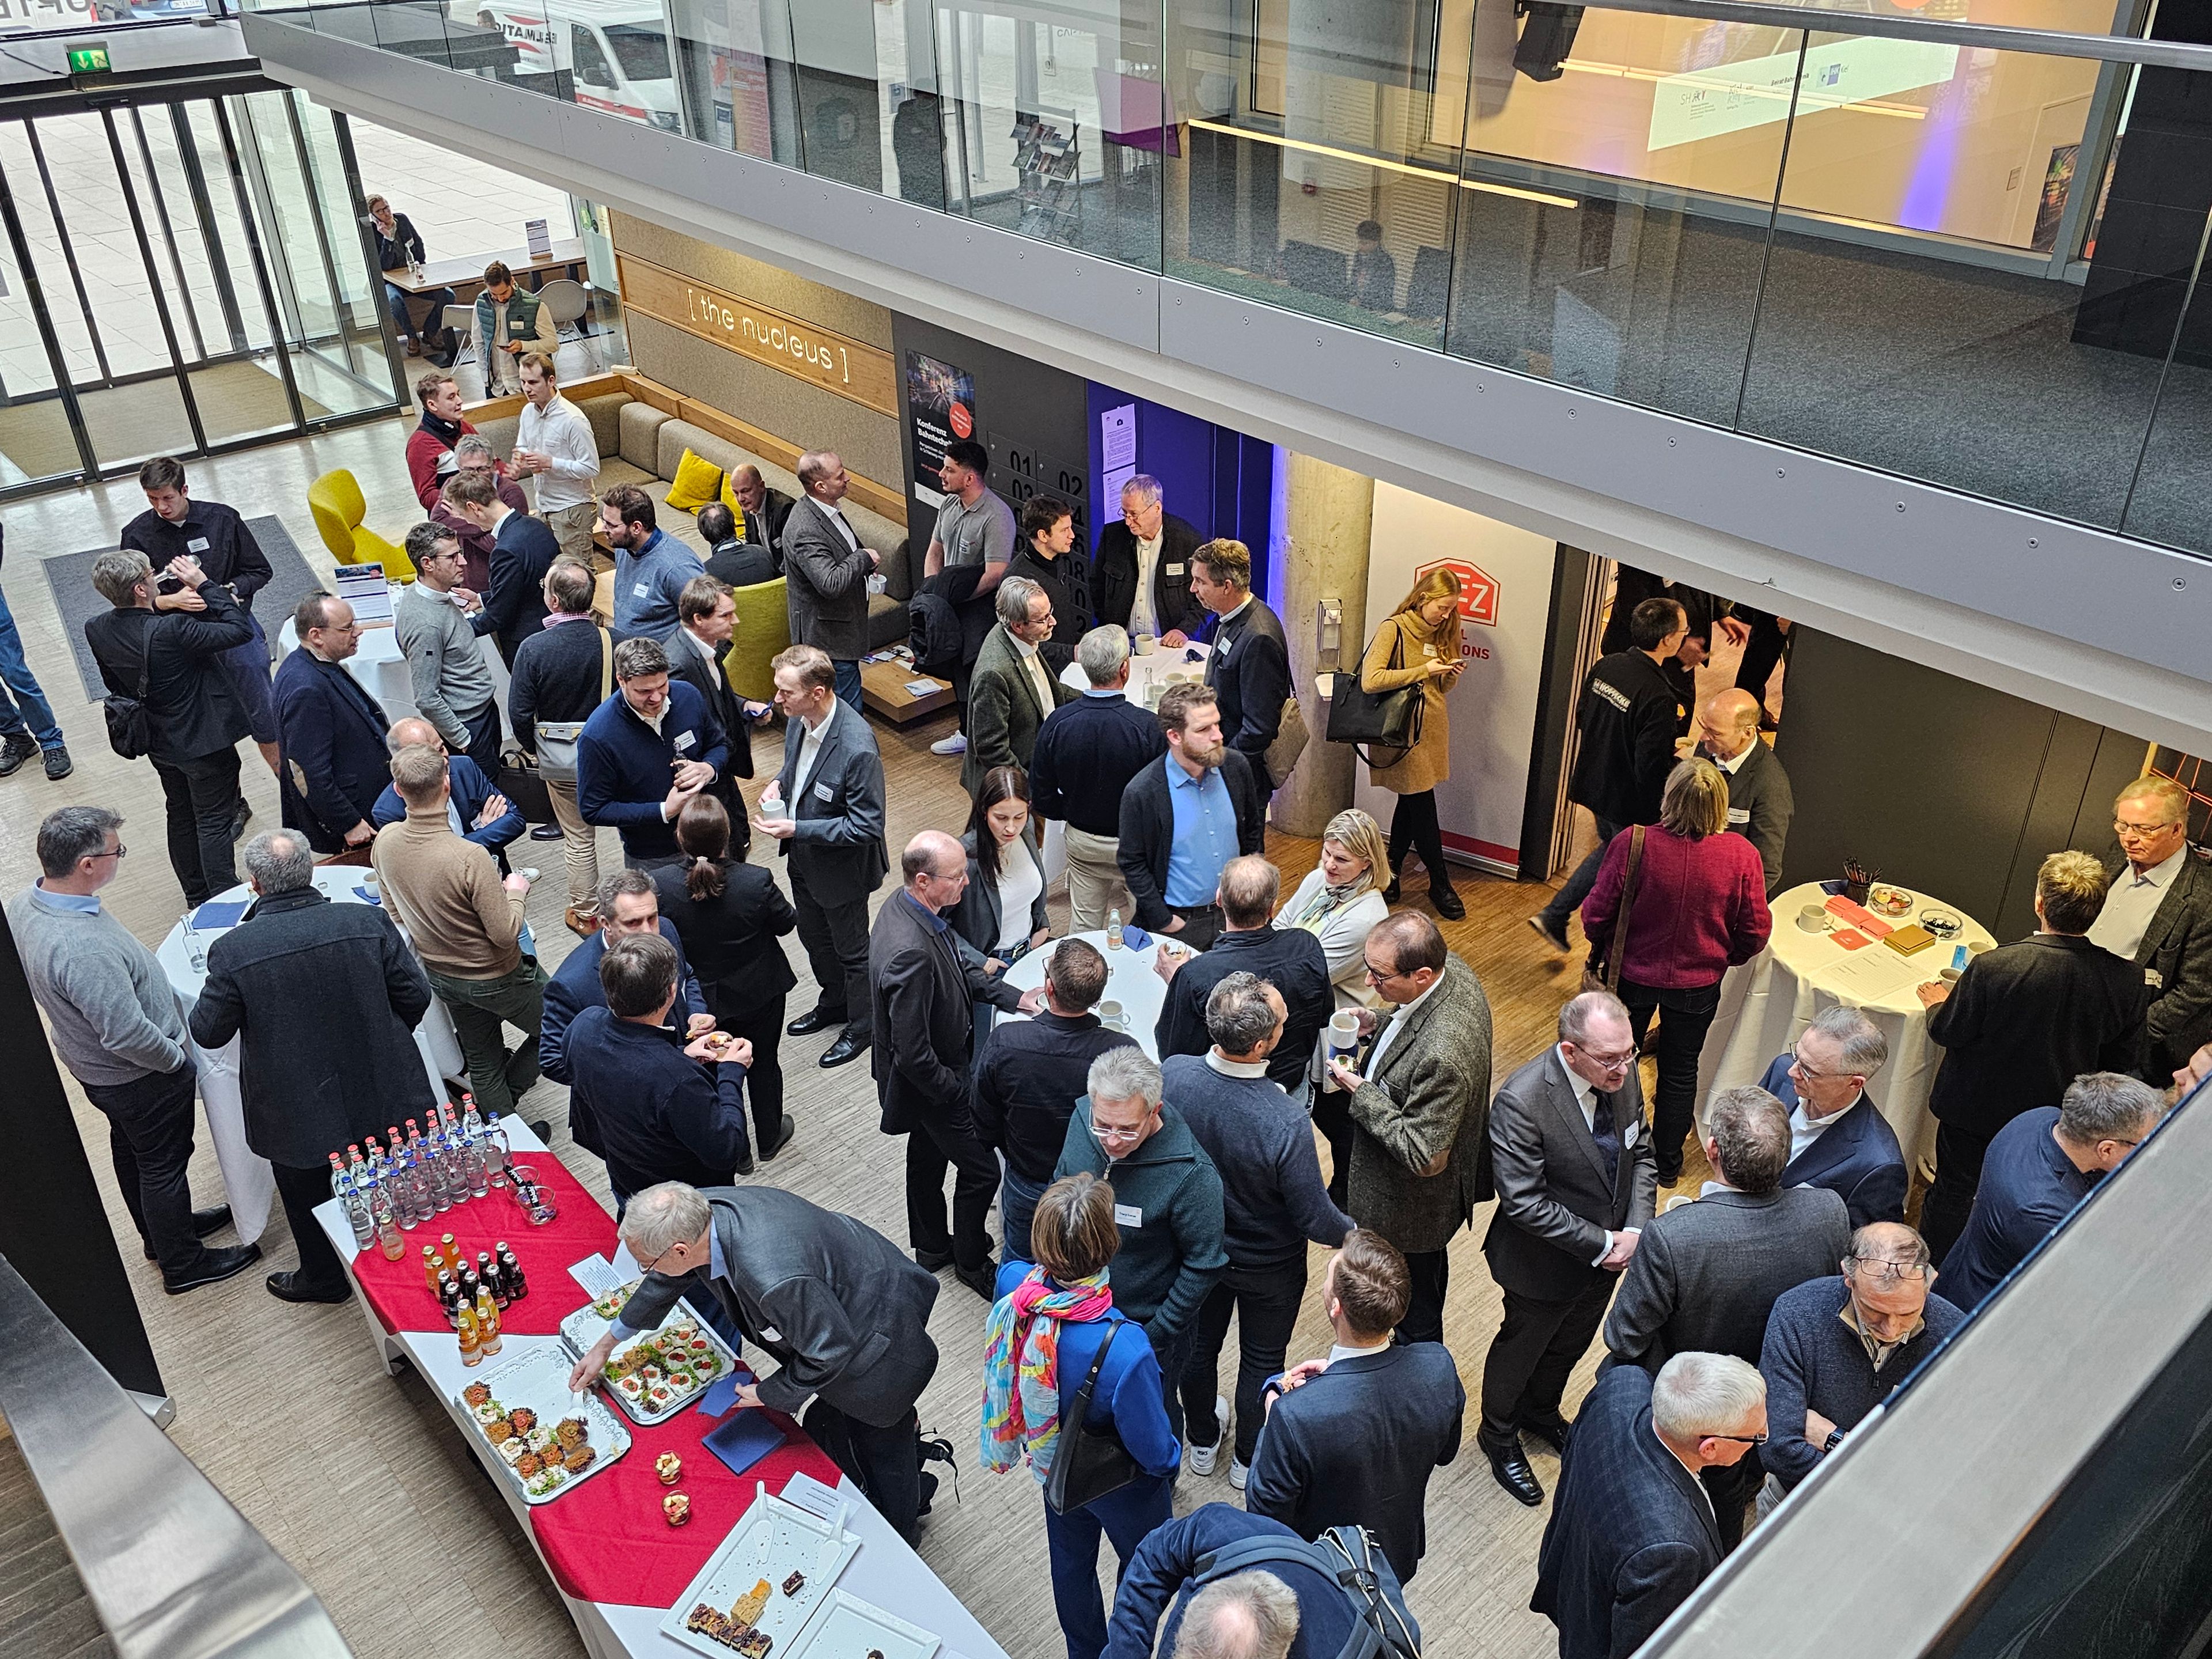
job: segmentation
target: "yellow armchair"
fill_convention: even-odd
[[[351,471],[341,469],[323,474],[310,485],[307,500],[319,534],[336,561],[342,565],[380,562],[389,580],[410,583],[416,575],[412,563],[403,550],[363,526],[367,507],[360,486]]]
[[[773,581],[733,589],[737,629],[723,665],[732,690],[740,696],[757,702],[773,701],[775,690],[770,665],[774,657],[791,644],[785,579],[778,578]]]

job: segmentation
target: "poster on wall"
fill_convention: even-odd
[[[1442,565],[1460,580],[1461,659],[1466,665],[1448,702],[1450,751],[1449,775],[1436,790],[1446,851],[1455,858],[1503,875],[1516,874],[1557,549],[1553,540],[1379,481],[1375,487],[1366,606],[1370,636],[1425,573]],[[1388,830],[1396,797],[1375,783],[1364,762],[1358,768],[1355,801]]]
[[[975,437],[975,381],[969,372],[911,349],[906,354],[906,391],[911,433],[912,467],[916,496],[933,507],[941,504],[944,495],[934,487],[951,444]]]

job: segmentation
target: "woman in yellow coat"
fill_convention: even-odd
[[[1452,887],[1442,841],[1434,787],[1449,776],[1449,738],[1446,696],[1461,673],[1458,578],[1447,568],[1427,573],[1376,629],[1361,663],[1361,684],[1370,695],[1419,684],[1423,703],[1418,741],[1408,750],[1376,750],[1370,773],[1373,782],[1399,796],[1389,831],[1389,858],[1392,871],[1401,873],[1407,848],[1417,849],[1429,873],[1431,902],[1437,914],[1451,921],[1464,919],[1466,909]],[[1388,902],[1398,902],[1400,882],[1395,876],[1384,896]]]

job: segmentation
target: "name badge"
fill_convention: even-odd
[[[758,1334],[759,1340],[763,1343],[781,1343],[784,1340],[779,1331],[771,1326],[763,1326]]]
[[[825,803],[831,803],[835,798],[832,790],[826,783],[817,782],[813,787],[813,793],[817,799]]]
[[[1622,1142],[1624,1149],[1632,1149],[1637,1145],[1642,1123],[1640,1118],[1632,1118],[1623,1129]]]
[[[1143,1218],[1141,1209],[1136,1206],[1116,1203],[1114,1206],[1114,1218],[1117,1226],[1137,1228],[1141,1228]]]
[[[696,738],[693,732],[688,730],[677,735],[673,740],[673,748],[679,752],[686,751],[695,746]]]
[[[633,592],[634,597],[641,599],[650,598],[649,586],[642,581],[635,585]]]
[[[1731,823],[1747,823],[1750,816],[1747,809],[1731,807],[1727,811],[1727,821]]]
[[[2162,990],[2164,983],[2161,973],[2155,969],[2147,967],[2144,971],[2144,978],[2147,988],[2155,990]]]
[[[196,537],[189,539],[186,544],[188,551],[198,553],[207,551],[210,544],[205,537]]]
[[[1184,574],[1186,567],[1182,564],[1169,564],[1164,567],[1164,574],[1170,578],[1181,578]]]
[[[1425,656],[1432,658],[1437,654],[1436,646],[1432,643],[1425,643],[1423,647],[1423,652]]]

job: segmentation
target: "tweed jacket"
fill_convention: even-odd
[[[981,644],[970,673],[967,724],[969,744],[963,767],[963,787],[972,798],[986,773],[994,767],[1010,764],[1030,768],[1042,721],[1055,708],[1075,700],[1079,694],[1058,679],[1047,662],[1040,664],[1053,698],[1048,705],[1040,702],[1035,678],[1002,622],[994,626]]]
[[[2148,1052],[2142,1075],[2155,1086],[2166,1087],[2173,1072],[2185,1066],[2197,1048],[2212,1040],[2212,871],[2204,851],[2191,845],[2185,851],[2175,878],[2156,909],[2131,960],[2144,971],[2144,981],[2152,999],[2147,1014]],[[2105,860],[2108,877],[2118,877],[2126,860],[2116,846],[2108,849]]]

